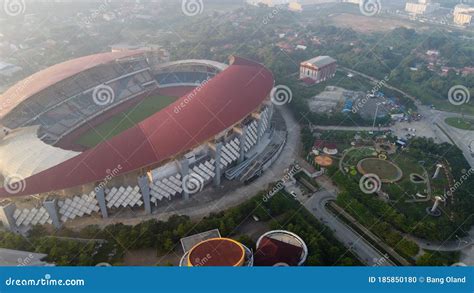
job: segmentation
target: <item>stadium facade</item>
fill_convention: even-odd
[[[165,200],[187,199],[208,185],[219,186],[224,175],[228,179],[248,180],[257,175],[279,154],[285,141],[275,142],[271,119],[274,110],[269,96],[274,85],[272,73],[262,65],[246,59],[231,56],[229,65],[207,60],[184,60],[172,62],[160,61],[149,51],[136,50],[103,53],[75,59],[45,69],[18,83],[0,97],[0,158],[0,173],[5,178],[0,193],[0,219],[4,226],[14,231],[21,231],[37,224],[52,224],[58,228],[68,221],[97,213],[107,218],[123,207],[143,210],[149,214]],[[148,96],[157,94],[177,97],[176,101],[137,124],[93,147],[86,148],[74,142],[87,129],[91,129],[118,113],[131,108]]]

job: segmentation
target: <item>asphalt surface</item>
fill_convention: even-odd
[[[307,200],[303,204],[307,210],[311,212],[316,218],[331,229],[337,239],[341,242],[351,251],[358,256],[360,260],[370,266],[394,266],[394,264],[385,257],[384,254],[379,251],[368,242],[360,235],[332,214],[326,209],[326,204],[330,201],[334,201],[337,196],[337,189],[327,183],[320,184],[327,186],[320,191],[315,193]],[[319,180],[318,183],[322,183]]]
[[[464,156],[472,168],[474,168],[474,158],[472,152],[471,154],[470,145],[474,140],[474,131],[462,130],[448,125],[445,121],[446,118],[457,117],[462,118],[461,114],[447,112],[430,109],[429,107],[423,106],[418,106],[420,112],[429,122],[428,124],[432,126],[437,132],[439,138],[444,138],[444,141],[451,143],[451,139],[455,143],[458,148],[463,152]],[[464,115],[464,117],[469,118],[474,120],[474,116]],[[439,129],[440,126],[444,131],[444,132]]]

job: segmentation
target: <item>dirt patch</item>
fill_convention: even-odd
[[[173,252],[163,256],[157,256],[156,250],[151,248],[146,248],[148,249],[144,249],[127,251],[124,257],[124,266],[167,266],[171,265],[175,266],[179,266],[179,262],[181,257],[182,251],[177,252]]]
[[[152,249],[140,249],[142,250],[137,250],[127,251],[124,257],[124,264],[127,266],[152,266],[156,265],[159,259],[158,258],[156,252],[156,250]]]

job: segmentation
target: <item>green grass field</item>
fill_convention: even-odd
[[[464,130],[474,130],[474,120],[469,119],[465,119],[453,117],[445,119],[445,122],[449,125],[456,128]]]
[[[160,96],[151,96],[153,97],[148,97],[142,101],[137,105],[126,111],[118,114],[87,132],[78,138],[76,142],[78,144],[89,148],[95,146],[100,143],[113,137],[128,129],[166,107],[177,99],[176,97]]]

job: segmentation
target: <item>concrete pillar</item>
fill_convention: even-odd
[[[222,143],[217,143],[215,146],[215,152],[214,156],[215,164],[216,169],[215,170],[214,185],[216,186],[220,186],[221,182],[222,171],[220,165],[221,158],[222,152]]]
[[[9,203],[5,205],[0,205],[0,222],[2,222],[4,227],[9,230],[16,233],[18,232],[18,229],[16,225],[15,221],[13,217],[13,214],[16,209],[16,205],[15,204],[10,202],[11,203]]]
[[[242,129],[242,133],[239,136],[239,141],[240,155],[238,161],[238,163],[240,163],[244,161],[245,157],[245,143],[247,136],[247,127],[243,127]]]
[[[48,199],[43,202],[43,207],[45,208],[49,215],[53,225],[56,229],[58,229],[62,226],[57,208],[57,204],[56,199]]]
[[[273,105],[271,104],[270,104],[266,107],[268,107],[268,124],[269,124],[268,128],[272,127],[271,126],[271,123],[274,111]]]
[[[257,121],[257,144],[259,144],[261,140],[263,133],[262,134],[263,128],[263,118],[261,115]]]
[[[184,159],[180,161],[180,165],[182,180],[183,184],[187,184],[185,182],[189,176],[189,162],[187,158],[184,158]],[[185,188],[183,188],[183,198],[184,200],[188,200],[189,198],[189,194],[190,193],[186,192]]]
[[[96,198],[98,201],[99,205],[102,215],[103,218],[108,218],[108,213],[106,204],[105,199],[105,192],[103,188],[96,188],[95,192],[96,194]]]
[[[151,214],[152,210],[151,212],[150,193],[150,189],[148,180],[147,176],[139,176],[138,179],[138,184],[140,188],[144,204],[145,211],[147,214]]]

